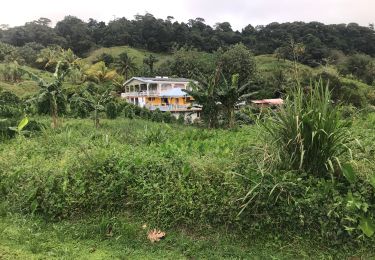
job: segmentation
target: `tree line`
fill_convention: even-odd
[[[169,15],[166,20],[157,18],[147,12],[145,15],[137,15],[131,20],[124,17],[115,19],[107,23],[90,18],[87,22],[73,16],[67,16],[51,28],[51,20],[47,18],[41,18],[35,21],[27,22],[24,26],[9,27],[3,24],[0,28],[0,41],[19,47],[32,43],[39,44],[45,47],[54,44],[58,45],[66,49],[71,48],[78,56],[84,56],[88,51],[100,46],[106,47],[126,45],[156,52],[170,52],[173,48],[185,46],[194,48],[200,51],[213,52],[219,48],[239,43],[243,43],[256,54],[284,53],[291,40],[305,44],[305,54],[302,62],[311,66],[318,65],[326,62],[332,51],[339,51],[345,54],[363,53],[375,57],[375,34],[373,24],[367,27],[361,26],[355,23],[326,25],[318,22],[306,23],[302,22],[280,23],[275,22],[267,25],[253,26],[249,24],[240,31],[234,30],[229,22],[216,23],[213,27],[205,23],[203,18],[190,19],[187,23],[175,21],[173,17]]]

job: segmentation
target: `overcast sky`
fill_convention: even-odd
[[[73,15],[85,20],[92,18],[106,22],[124,16],[131,20],[135,14],[151,13],[157,17],[165,19],[169,15],[180,21],[186,21],[191,18],[201,17],[205,19],[208,24],[213,25],[217,22],[229,21],[234,29],[241,29],[248,24],[257,25],[265,25],[272,22],[313,21],[319,21],[325,23],[344,23],[355,22],[365,26],[375,22],[375,0],[168,0],[134,0],[130,1],[122,0],[58,0],[2,0],[0,10],[0,24],[9,24],[10,26],[23,25],[25,22],[35,20],[40,17],[50,18],[54,23],[67,15]]]

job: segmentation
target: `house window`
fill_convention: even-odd
[[[166,103],[164,104],[169,105],[169,101],[168,98],[163,98],[161,99],[162,103]]]
[[[149,97],[148,100],[151,101],[155,101],[155,98],[153,97]]]

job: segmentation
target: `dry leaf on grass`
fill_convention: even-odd
[[[154,229],[154,230],[149,231],[148,234],[148,238],[153,244],[153,242],[157,242],[161,239],[165,237],[165,232],[163,232],[159,230]]]

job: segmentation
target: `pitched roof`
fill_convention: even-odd
[[[137,80],[146,83],[152,83],[169,82],[176,82],[187,83],[191,81],[193,81],[192,80],[184,78],[179,78],[161,77],[132,77],[132,78],[128,80],[123,84],[125,85],[132,81],[133,80]]]

